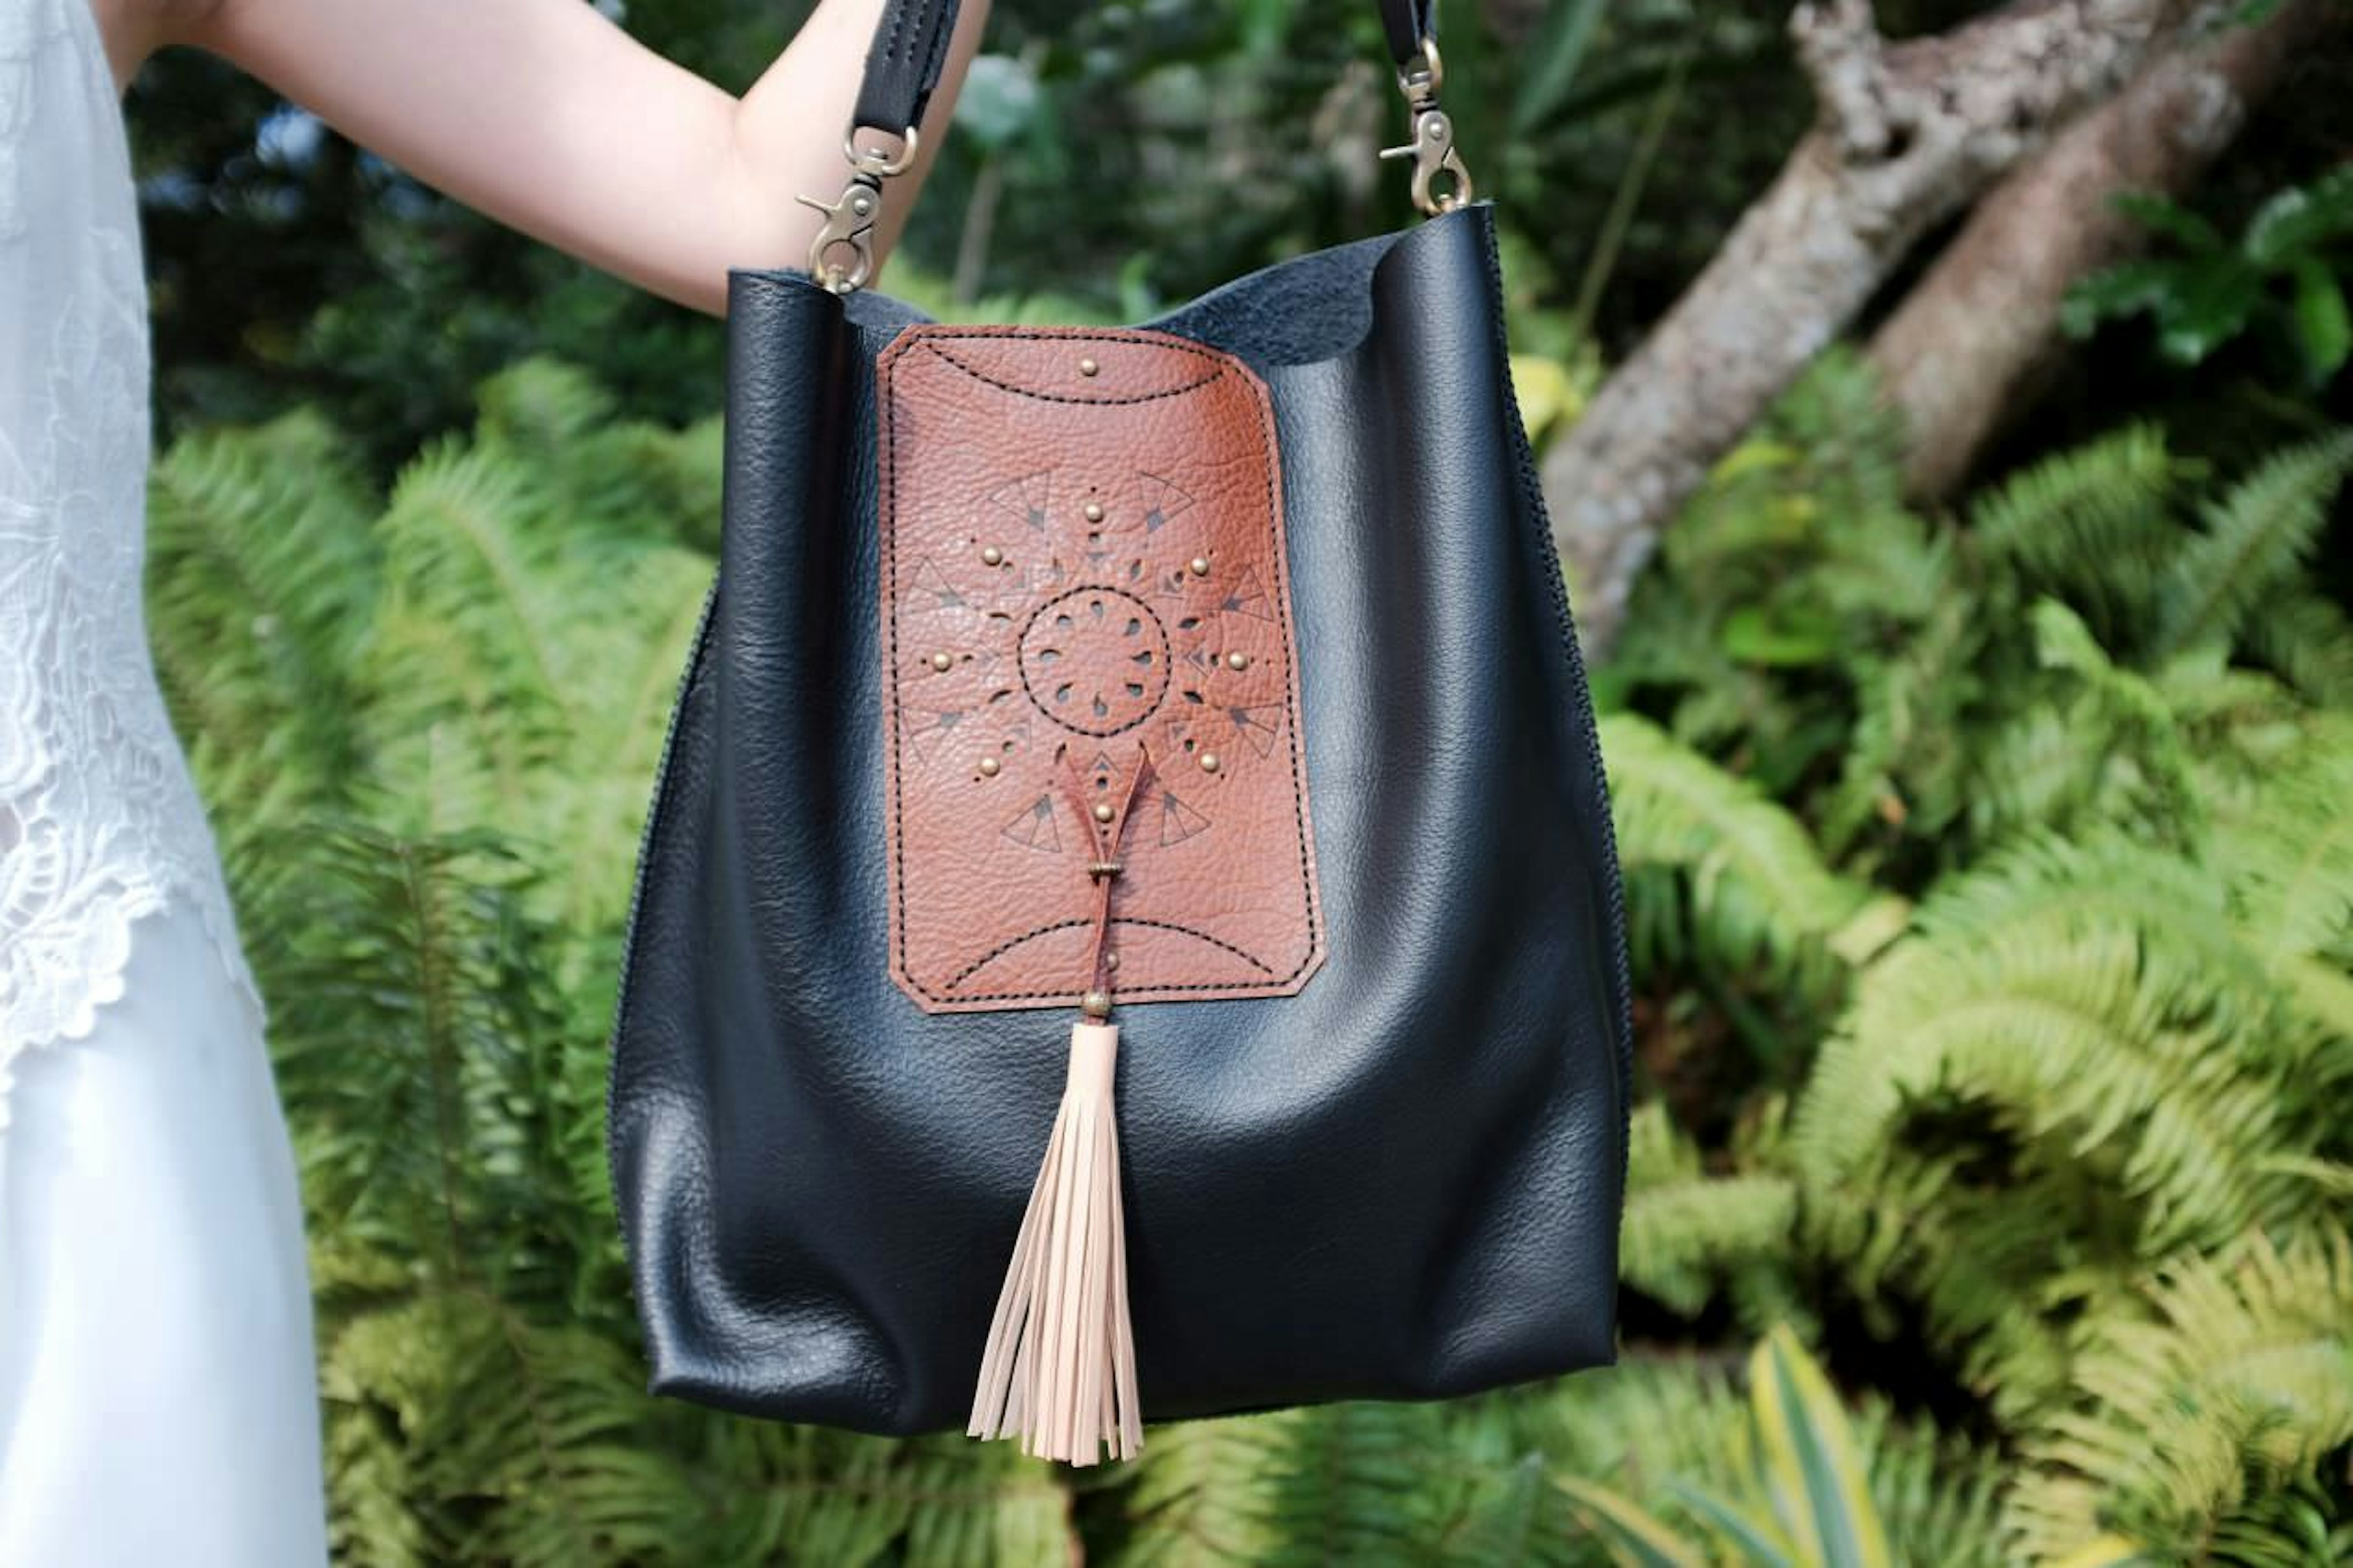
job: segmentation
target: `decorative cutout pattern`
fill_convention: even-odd
[[[1078,587],[1050,599],[1033,614],[1020,641],[1019,666],[1024,689],[1039,712],[1055,723],[1080,735],[1100,738],[1122,733],[1145,721],[1158,707],[1169,685],[1170,647],[1166,633],[1152,606],[1118,589]]]
[[[1054,782],[1074,752],[1095,800],[1123,793],[1142,752],[1153,760],[1126,844],[1113,942],[1123,1001],[1290,994],[1304,984],[1322,956],[1271,411],[1263,388],[1239,361],[1160,333],[921,327],[903,333],[881,358],[882,626],[888,722],[893,974],[920,1005],[933,1011],[1065,1004],[1086,931],[1075,916],[1090,895],[1082,858],[1060,852],[1094,833]]]

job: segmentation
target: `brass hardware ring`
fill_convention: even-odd
[[[859,149],[857,139],[860,126],[854,124],[845,132],[843,146],[845,155],[853,167],[882,176],[894,176],[905,171],[916,158],[920,142],[918,130],[911,125],[899,132],[904,142],[895,160],[888,153],[879,149]]]

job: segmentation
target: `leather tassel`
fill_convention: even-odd
[[[1082,1021],[1073,1027],[1069,1079],[989,1331],[968,1434],[984,1439],[1018,1436],[1026,1453],[1077,1466],[1134,1458],[1142,1448],[1142,1429],[1127,1291],[1123,1205],[1113,1090],[1119,1029],[1112,1025]]]

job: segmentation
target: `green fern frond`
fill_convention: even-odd
[[[2353,619],[2337,601],[2303,587],[2287,587],[2269,597],[2260,614],[2249,617],[2242,636],[2250,655],[2309,702],[2341,710],[2353,707]]]
[[[1727,1473],[1749,1462],[1746,1407],[1732,1377],[1737,1355],[1713,1352],[1704,1356],[1628,1354],[1604,1377],[1577,1377],[1497,1393],[1477,1402],[1498,1411],[1506,1424],[1512,1451],[1536,1453],[1552,1474],[1605,1479],[1645,1501],[1660,1500],[1669,1477]]]
[[[714,417],[681,431],[614,420],[611,397],[576,368],[544,361],[528,361],[484,384],[475,443],[503,459],[531,470],[543,500],[529,519],[533,527],[575,549],[586,540],[608,540],[637,548],[664,542],[685,544],[706,556],[716,555],[721,510],[723,425]]]
[[[1441,1438],[1448,1415],[1441,1407],[1407,1405],[1338,1405],[1175,1427],[1152,1436],[1159,1456],[1136,1468],[1133,1491],[1124,1500],[1133,1525],[1120,1563],[1184,1564],[1239,1561],[1270,1563],[1435,1562],[1468,1517],[1483,1479],[1475,1468],[1448,1458]]]
[[[1463,1518],[1447,1531],[1437,1560],[1451,1568],[1485,1568],[1499,1562],[1524,1564],[1530,1568],[1589,1568],[1594,1555],[1561,1504],[1563,1479],[1548,1474],[1540,1458],[1530,1452],[1508,1467],[1482,1468],[1482,1481]]]
[[[1778,401],[1769,416],[1767,429],[1802,453],[1802,466],[1813,474],[1813,489],[1832,502],[1834,513],[1857,518],[1902,510],[1905,440],[1900,415],[1892,407],[1867,360],[1848,346],[1833,346],[1816,359]]]
[[[2177,911],[2165,899],[2195,884],[2148,856],[2138,900],[2106,907],[2067,877],[2073,852],[2052,849],[1968,879],[1920,911],[1924,932],[1950,921],[1967,933],[1940,941],[1923,933],[1906,941],[1862,977],[1850,1015],[1816,1065],[1791,1144],[1810,1187],[1841,1183],[1909,1138],[1915,1114],[1941,1101],[1981,1107],[2005,1132],[2063,1170],[2103,1169],[2139,1205],[2146,1240],[2159,1251],[2196,1235],[2217,1240],[2295,1204],[2295,1192],[2253,1173],[2257,1160],[2283,1146],[2275,1090],[2257,1045],[2274,1016],[2264,971],[2200,929],[2192,910],[2221,902],[2219,888]],[[2242,994],[2220,986],[2203,960],[2219,954],[2249,978]],[[2137,866],[2120,850],[2104,861],[2113,874]]]
[[[540,501],[531,469],[494,453],[452,442],[421,457],[401,474],[380,527],[391,585],[371,678],[381,721],[400,732],[416,735],[442,719],[494,718],[516,752],[508,762],[517,768],[539,760],[547,749],[543,735],[566,717],[579,629],[560,579],[546,570],[552,552],[526,523]]]
[[[511,1268],[554,1268],[560,1277],[610,1244],[600,1215],[570,1204],[568,1173],[554,1157],[549,1119],[555,1108],[540,1076],[552,1059],[535,1048],[554,1038],[555,1002],[540,958],[547,935],[521,909],[522,874],[501,844],[484,837],[410,841],[357,826],[285,830],[274,884],[252,889],[254,959],[273,1007],[272,1032],[282,1090],[302,1126],[305,1194],[322,1227],[364,1240],[405,1235],[433,1279],[504,1289]],[[482,1246],[480,1240],[522,1226],[536,1239],[526,1250]],[[553,1244],[575,1237],[569,1256]]]
[[[2170,509],[2179,483],[2196,470],[2168,450],[2161,430],[2135,425],[2077,448],[2055,455],[2013,476],[1970,508],[1971,532],[1981,552],[2028,592],[2058,595],[2077,606],[2106,638],[2132,635],[2150,614],[2184,535]]]
[[[428,1568],[447,1559],[437,1548],[431,1530],[414,1502],[428,1489],[417,1475],[415,1458],[385,1412],[366,1407],[358,1396],[356,1385],[332,1359],[322,1367],[323,1464],[330,1512],[330,1546],[333,1562],[355,1568]]]
[[[511,1563],[552,1567],[586,1563],[673,1561],[671,1547],[691,1522],[691,1486],[676,1461],[643,1441],[655,1411],[627,1353],[597,1336],[572,1327],[537,1326],[487,1295],[444,1294],[360,1317],[332,1336],[322,1369],[322,1391],[350,1447],[337,1482],[356,1486],[385,1466],[405,1474],[416,1527],[402,1533],[431,1542],[438,1561]],[[505,1396],[493,1404],[463,1397],[467,1390],[498,1386]],[[364,1556],[374,1543],[347,1542]],[[349,1517],[366,1506],[355,1498]]]
[[[1131,1538],[1115,1561],[1131,1568],[1206,1568],[1208,1564],[1261,1560],[1282,1539],[1272,1474],[1295,1418],[1279,1415],[1184,1424],[1153,1435],[1151,1462],[1136,1467],[1122,1503],[1134,1523]]]
[[[1633,715],[1611,713],[1602,721],[1602,746],[1609,765],[1620,854],[1630,872],[1671,871],[1688,888],[1693,908],[1693,942],[1706,944],[1735,969],[1762,964],[1790,976],[1823,973],[1823,942],[1862,907],[1864,892],[1824,866],[1800,824],[1756,789]]]
[[[1915,1345],[1950,1367],[1953,1379],[1980,1398],[1995,1420],[2008,1423],[2055,1398],[2070,1363],[2064,1322],[2122,1287],[2074,1260],[2081,1245],[2073,1230],[2100,1243],[2109,1229],[2129,1227],[2127,1206],[2053,1180],[2040,1192],[2014,1193],[1996,1180],[1973,1179],[1972,1162],[1954,1153],[1924,1158],[1898,1150],[1841,1188],[1806,1187],[1801,1215],[1809,1255],[1837,1266],[1852,1298],[1863,1305],[1865,1321],[1882,1339]],[[2063,1254],[2071,1267],[2053,1273],[2053,1253]],[[2063,1204],[2064,1225],[2053,1216],[2052,1205]]]
[[[601,440],[616,415],[616,401],[595,379],[577,367],[548,360],[530,360],[491,377],[477,389],[478,419],[475,435],[480,443],[505,447],[536,466],[560,468],[577,449]]]
[[[2329,502],[2353,465],[2353,432],[2343,432],[2274,455],[2219,501],[2203,508],[2206,529],[2174,560],[2157,616],[2151,647],[2161,656],[2235,637],[2280,589],[2312,549],[2327,520]]]
[[[257,430],[208,433],[177,444],[153,465],[150,484],[148,564],[150,632],[166,695],[182,729],[202,737],[198,761],[208,784],[225,768],[240,768],[239,785],[263,784],[280,811],[337,805],[365,755],[350,672],[372,623],[380,564],[364,523],[370,509],[342,442],[313,416],[298,413]]]
[[[2044,688],[2045,702],[2023,706],[2016,719],[1995,724],[1976,777],[1978,791],[1971,813],[1980,834],[1992,840],[2021,828],[2064,828],[2086,820],[2130,821],[2175,843],[2194,836],[2201,823],[2203,801],[2196,784],[2197,752],[2158,678],[2116,662],[2073,610],[2055,599],[2043,599],[2030,612],[2038,664],[2059,679]]]
[[[1911,933],[1860,974],[1848,1015],[1815,1062],[1788,1150],[1800,1180],[1808,1245],[1838,1263],[1862,1300],[1910,1299],[1963,1377],[2009,1419],[2033,1411],[2061,1391],[2071,1353],[2057,1324],[2120,1296],[2142,1259],[2187,1245],[2219,1246],[2253,1226],[2294,1224],[2327,1186],[2308,1161],[2328,1147],[2333,1119],[2310,1113],[2342,1071],[2319,1063],[2315,1042],[2330,1038],[2281,987],[2276,962],[2241,934],[2229,880],[2195,863],[2111,834],[2074,844],[2038,839],[1947,883],[1917,910]]]
[[[1261,1560],[1271,1564],[1424,1561],[1447,1540],[1466,1510],[1475,1479],[1448,1461],[1435,1438],[1447,1420],[1443,1409],[1430,1405],[1348,1404],[1299,1411],[1293,1435],[1270,1467],[1279,1543]]]
[[[2212,1540],[2226,1528],[2240,1539],[2232,1561],[2307,1562],[2295,1540],[2295,1489],[2324,1458],[2353,1443],[2353,1248],[2342,1232],[2310,1234],[2278,1248],[2258,1234],[2217,1258],[2189,1255],[2163,1270],[2151,1289],[2147,1314],[2110,1316],[2094,1324],[2070,1381],[2076,1399],[2042,1422],[2025,1446],[2032,1468],[2009,1501],[2007,1522],[2021,1550],[2055,1555],[2108,1530],[2166,1549]],[[2247,1554],[2267,1542],[2275,1552]]]
[[[695,1452],[701,1489],[715,1528],[702,1560],[716,1563],[802,1562],[845,1564],[904,1563],[909,1568],[970,1568],[1069,1563],[1079,1552],[1071,1515],[1071,1496],[1050,1465],[1022,1456],[1014,1445],[978,1445],[957,1436],[898,1442],[826,1430],[704,1415],[705,1441]],[[675,1552],[669,1559],[690,1568],[694,1558]]]
[[[394,795],[437,808],[418,827],[442,833],[512,821],[515,800],[532,801],[536,836],[569,863],[537,911],[569,931],[613,935],[624,915],[637,837],[676,689],[712,580],[708,559],[660,542],[682,524],[633,509],[661,499],[658,489],[631,494],[597,483],[594,500],[569,496],[609,460],[628,467],[651,435],[595,427],[602,405],[556,372],[526,366],[498,384],[508,402],[484,421],[507,436],[429,456],[403,475],[382,529],[394,583],[370,676],[371,716],[385,779]]]
[[[1856,850],[1873,838],[1893,841],[1935,837],[1967,815],[1978,763],[1973,731],[1961,719],[1983,700],[1987,680],[1978,670],[1988,630],[1983,616],[1957,587],[1947,587],[1922,617],[1905,626],[1898,647],[1883,658],[1857,658],[1852,666],[1855,710],[1839,765],[1839,781],[1825,799],[1820,830],[1826,850],[1853,869],[1869,869],[1869,863],[1856,864]]]
[[[2275,955],[2298,956],[2344,952],[2353,938],[2353,815],[2346,809],[2353,795],[2353,718],[2332,715],[2304,723],[2263,781],[2263,786],[2229,802],[2215,822],[2214,860],[2228,872],[2238,921],[2260,950]]]
[[[1796,1184],[1786,1176],[1766,1173],[1708,1175],[1696,1146],[1676,1130],[1663,1103],[1652,1101],[1638,1109],[1630,1120],[1628,1185],[1620,1233],[1620,1279],[1688,1317],[1704,1310],[1725,1278],[1781,1264],[1790,1253],[1796,1209]]]

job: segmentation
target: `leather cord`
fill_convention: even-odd
[[[1148,750],[1139,745],[1136,767],[1107,823],[1095,819],[1084,773],[1074,754],[1065,753],[1064,792],[1081,824],[1082,842],[1092,853],[1087,868],[1096,894],[1086,971],[1085,992],[1101,994],[1106,1016],[1113,986],[1108,961],[1113,888],[1122,870],[1119,857],[1132,817],[1153,772]]]
[[[958,14],[958,0],[888,0],[871,47],[854,118],[855,126],[898,134],[919,125],[943,70]],[[1401,68],[1419,60],[1423,39],[1435,37],[1435,0],[1378,0],[1391,58]]]

